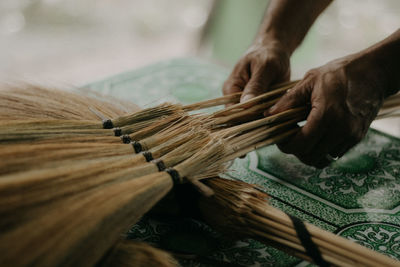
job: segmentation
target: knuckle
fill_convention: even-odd
[[[229,94],[230,94],[232,90],[231,83],[230,81],[225,81],[222,88],[222,91],[224,95]]]
[[[222,91],[224,95],[242,91],[243,90],[246,83],[244,80],[244,79],[233,76],[234,77],[227,78],[229,79],[225,81],[222,87]]]
[[[314,68],[315,69],[312,69],[308,71],[307,72],[304,77],[304,79],[314,79],[320,75],[320,71],[318,69]]]
[[[247,86],[246,85],[248,91],[256,93],[260,93],[264,91],[266,88],[265,84],[262,81],[258,80],[252,80],[254,81],[250,81]]]

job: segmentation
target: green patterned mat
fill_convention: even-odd
[[[366,138],[357,146],[338,161],[323,170],[319,170],[300,163],[295,157],[281,153],[275,146],[266,147],[248,154],[245,158],[234,161],[226,177],[257,184],[271,196],[270,204],[304,220],[375,250],[400,260],[400,140],[371,129]],[[224,238],[204,224],[194,220],[184,219],[157,219],[145,217],[127,234],[129,238],[144,240],[167,250],[178,252],[187,258],[180,261],[183,266],[220,266],[224,264],[231,266],[305,266],[310,264],[252,240],[231,241]],[[221,95],[220,89],[229,72],[224,68],[194,59],[177,59],[163,62],[88,85],[91,89],[133,102],[143,107],[166,101],[179,102],[186,104],[215,97]]]

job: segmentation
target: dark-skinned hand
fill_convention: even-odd
[[[223,85],[223,91],[224,95],[232,94],[238,92],[243,92],[241,99],[242,102],[268,91],[270,85],[288,80],[290,76],[290,55],[286,49],[279,42],[270,40],[262,42],[260,41],[255,43],[238,62],[230,75]]]
[[[310,108],[306,123],[293,137],[278,146],[282,152],[293,154],[306,164],[321,168],[328,165],[334,157],[340,157],[361,140],[365,135],[371,123],[376,116],[382,104],[385,94],[385,81],[384,76],[367,58],[357,57],[352,55],[330,62],[323,66],[309,71],[301,81],[284,95],[275,106],[270,109],[265,115],[275,114],[294,107],[306,106]]]

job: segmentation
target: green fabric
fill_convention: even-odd
[[[332,165],[322,170],[306,166],[290,155],[283,154],[274,146],[266,147],[250,153],[243,159],[236,159],[225,176],[233,179],[237,179],[258,185],[271,196],[270,204],[313,224],[400,260],[400,140],[371,129],[367,136],[361,143]],[[307,263],[252,240],[231,241],[224,238],[204,224],[194,220],[184,219],[153,219],[146,216],[128,232],[128,237],[147,241],[165,249],[188,255],[198,255],[193,259],[181,260],[183,266],[221,266],[221,262],[247,266],[306,266]],[[211,98],[220,95],[220,89],[229,72],[224,68],[194,59],[177,59],[159,63],[88,85],[92,89],[128,100],[140,105],[150,105],[167,100],[188,103]]]

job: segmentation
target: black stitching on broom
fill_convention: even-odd
[[[154,159],[151,152],[149,151],[142,151],[141,153],[145,158],[147,162],[149,162],[153,160]]]
[[[116,136],[121,136],[122,132],[121,128],[117,127],[113,129],[115,137]]]
[[[132,141],[134,142],[131,142],[131,144],[134,149],[136,153],[140,153],[143,149],[142,144],[141,146],[140,142],[136,141]]]
[[[120,137],[123,143],[125,144],[129,144],[131,141],[131,139],[129,135],[124,135]]]
[[[157,159],[150,161],[157,166],[159,171],[163,171],[167,168],[166,167],[164,163],[161,159]]]
[[[305,249],[307,254],[311,257],[315,264],[319,266],[326,267],[330,266],[330,264],[323,259],[320,252],[318,248],[312,240],[310,234],[301,220],[289,214],[287,214],[292,221],[293,224],[298,237],[300,239],[301,243]]]
[[[102,120],[103,128],[106,129],[110,129],[114,128],[113,123],[111,120],[112,119],[104,119]]]
[[[178,172],[176,170],[172,168],[168,168],[164,170],[170,175],[172,179],[174,184],[180,184],[180,176]]]

